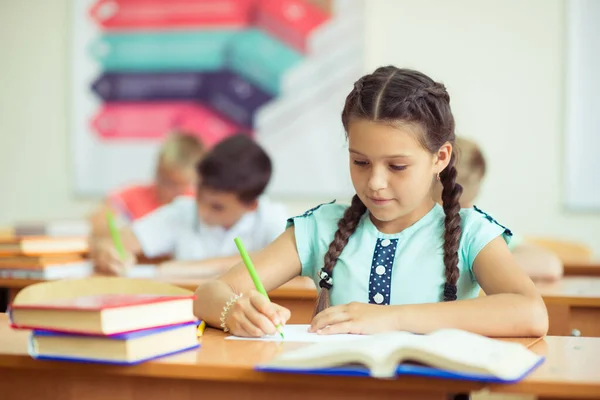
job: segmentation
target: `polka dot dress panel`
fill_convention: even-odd
[[[369,303],[373,304],[386,305],[390,305],[392,269],[398,243],[398,239],[378,239],[375,248],[372,262],[369,285]]]

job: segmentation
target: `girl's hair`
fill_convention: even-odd
[[[378,68],[371,74],[362,77],[354,84],[354,88],[347,97],[342,114],[342,122],[347,134],[351,120],[360,119],[397,125],[401,123],[412,123],[420,126],[422,133],[418,139],[424,148],[434,155],[447,141],[454,145],[455,135],[455,125],[449,102],[450,98],[444,86],[418,71],[387,66]],[[463,188],[456,182],[455,155],[453,151],[449,164],[439,175],[443,187],[442,194],[443,208],[445,213],[444,254],[443,258],[446,278],[443,297],[444,301],[456,300],[457,289],[456,285],[459,277],[458,262],[458,251],[461,232],[459,199]],[[324,258],[324,267],[320,274],[320,289],[315,315],[329,306],[329,291],[332,286],[333,269],[350,236],[354,233],[366,208],[356,194],[350,206],[339,221],[337,230]]]

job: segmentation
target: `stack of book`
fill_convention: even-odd
[[[76,278],[91,275],[93,268],[91,262],[85,258],[89,249],[87,236],[37,236],[29,235],[17,236],[10,236],[0,237],[0,278],[42,279],[47,280],[55,279]]]
[[[32,329],[30,353],[34,358],[41,359],[129,365],[199,347],[196,331],[197,321],[193,314],[193,295],[135,294],[98,294],[62,299],[39,299],[32,301],[15,301],[8,310],[13,329]]]

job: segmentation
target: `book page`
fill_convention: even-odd
[[[472,373],[495,376],[504,380],[516,380],[533,368],[542,358],[518,343],[504,342],[464,331],[448,329],[438,331],[429,335],[421,335],[404,332],[391,332],[368,336],[362,336],[363,340],[332,340],[284,353],[271,362],[270,366],[290,368],[306,367],[317,368],[355,362],[362,363],[370,367],[373,376],[393,376],[397,365],[408,360],[421,362],[428,365],[457,372]],[[346,336],[354,337],[356,335],[340,335],[340,339]]]
[[[489,338],[464,331],[451,329],[444,329],[428,335],[427,339],[418,345],[422,350],[464,365],[484,368],[497,377],[508,380],[515,379],[523,374],[531,368],[539,361],[540,357],[520,344],[516,343],[511,343]]]
[[[362,335],[348,334],[326,335],[321,335],[314,333],[308,333],[309,324],[290,324],[283,327],[284,338],[282,339],[279,334],[256,338],[250,338],[234,336],[232,335],[225,338],[228,340],[243,340],[274,341],[297,342],[335,342],[362,339],[366,338],[369,336]]]
[[[364,335],[354,339],[356,335],[339,335],[352,338],[354,340],[330,340],[315,344],[296,350],[286,352],[270,362],[267,366],[278,368],[298,369],[303,367],[312,368],[320,368],[355,363],[362,364],[380,376],[392,377],[396,369],[396,363],[387,361],[390,353],[419,339],[418,335],[405,332],[393,332],[374,335]]]

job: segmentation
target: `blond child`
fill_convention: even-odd
[[[476,142],[465,138],[457,137],[455,145],[455,150],[457,154],[457,177],[456,181],[462,186],[463,190],[460,201],[461,207],[466,208],[477,207],[473,204],[479,194],[482,182],[486,174],[486,161],[482,152]],[[563,265],[559,258],[553,253],[541,247],[531,243],[517,236],[513,236],[509,246],[515,260],[533,280],[555,281],[561,278],[563,274]],[[441,185],[437,185],[434,191],[437,201],[441,203]]]
[[[195,166],[203,156],[205,152],[202,142],[196,136],[181,132],[176,132],[169,135],[162,144],[157,159],[154,182],[143,185],[134,185],[120,189],[108,195],[105,201],[90,217],[93,237],[106,236],[108,232],[106,217],[106,211],[111,210],[122,222],[130,223],[143,217],[161,206],[169,203],[178,196],[193,196],[195,184]]]

